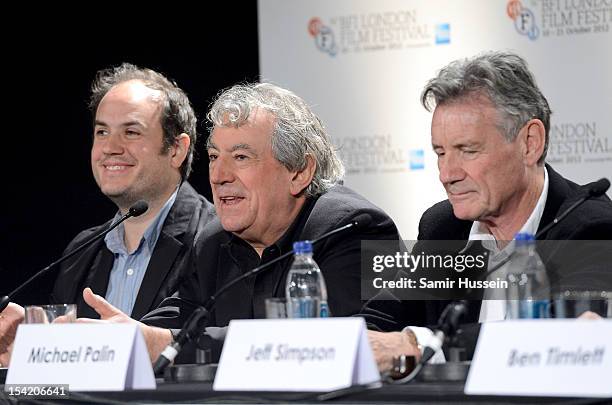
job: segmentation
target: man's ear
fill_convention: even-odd
[[[182,133],[175,139],[174,144],[170,149],[170,151],[172,158],[172,166],[176,168],[180,168],[187,156],[189,149],[191,143],[190,138],[186,133]]]
[[[314,158],[311,154],[306,154],[306,165],[302,170],[294,172],[291,179],[290,191],[293,196],[298,196],[309,186],[313,179],[316,168],[316,162]]]
[[[519,140],[522,145],[522,152],[524,161],[526,165],[531,166],[536,165],[544,152],[545,142],[545,136],[546,132],[545,127],[542,121],[538,119],[530,119],[523,127],[519,136]]]

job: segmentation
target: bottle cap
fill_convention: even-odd
[[[301,253],[312,253],[312,243],[309,241],[298,241],[293,243],[293,248],[296,254]]]
[[[518,246],[522,246],[531,244],[535,242],[535,238],[533,234],[527,233],[518,233],[515,235],[516,245]]]

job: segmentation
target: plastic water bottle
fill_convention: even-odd
[[[545,267],[536,249],[535,237],[527,233],[518,233],[515,238],[515,252],[510,264],[510,268],[507,275],[508,284],[506,310],[506,319],[527,319],[550,318],[550,286]]]
[[[312,245],[310,241],[303,241],[299,242],[295,242],[293,246],[295,253],[294,259],[287,277],[286,287],[287,309],[287,316],[292,318],[329,317],[329,312],[327,301],[327,296],[326,285],[322,274],[318,266],[312,257]]]

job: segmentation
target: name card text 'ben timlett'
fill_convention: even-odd
[[[598,365],[602,364],[605,353],[605,347],[596,347],[590,350],[579,347],[574,350],[563,350],[558,347],[551,347],[546,351],[542,352],[520,352],[515,349],[510,351],[510,353],[507,364],[509,367],[552,366],[585,366]]]

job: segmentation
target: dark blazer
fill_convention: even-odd
[[[605,240],[612,239],[612,201],[604,195],[586,201],[565,218],[538,239],[543,240],[566,241],[587,240]],[[367,305],[369,310],[378,310],[388,316],[389,322],[380,322],[376,325],[382,330],[399,330],[406,326],[429,326],[436,325],[442,312],[450,301],[373,301]],[[429,208],[420,219],[418,241],[454,240],[467,241],[473,222],[458,219],[454,216],[452,207],[449,201],[445,200]],[[578,185],[564,178],[547,165],[549,180],[548,196],[539,226],[539,230],[550,223],[576,201],[585,195],[585,190]],[[457,344],[466,347],[468,359],[472,356],[479,329],[478,321],[480,312],[481,300],[468,301],[468,312],[463,320],[464,324]],[[609,288],[611,272],[595,274],[590,273],[579,262],[568,266],[575,273],[556,275],[564,278],[563,283],[572,283],[577,280],[588,278],[597,286],[607,282]],[[555,251],[539,251],[543,261],[573,261],[581,259],[569,241],[564,247],[562,242]],[[599,251],[595,254],[611,255],[612,249],[608,251]],[[475,244],[474,249],[479,249]]]
[[[350,316],[358,313],[361,308],[361,240],[401,240],[396,226],[390,217],[379,208],[355,192],[343,186],[335,186],[317,198],[309,199],[291,228],[291,242],[299,240],[312,240],[329,231],[349,223],[362,214],[367,214],[372,218],[363,227],[328,239],[314,246],[313,257],[321,269],[326,283],[330,310],[334,316]],[[239,269],[240,258],[232,258],[228,246],[234,237],[228,232],[223,231],[213,234],[206,232],[199,236],[196,245],[196,264],[190,276],[181,286],[178,298],[167,299],[158,310],[146,317],[146,323],[171,328],[179,328],[196,305],[201,305],[222,286],[244,270]],[[285,280],[292,261],[290,257],[278,265],[261,273],[254,279],[237,284],[218,299],[211,318],[211,325],[224,326],[232,319],[265,317],[264,300],[269,297],[285,297]],[[277,256],[291,249],[291,243],[285,243]]]
[[[563,220],[539,237],[539,240],[569,241],[584,240],[605,240],[612,239],[612,202],[608,196],[604,195],[586,201]],[[419,224],[419,240],[467,240],[473,221],[458,220],[454,215],[451,204],[446,200],[433,206],[424,213]],[[547,165],[549,180],[548,194],[544,211],[538,227],[538,231],[549,224],[575,202],[585,195],[585,190],[577,184],[563,177]],[[555,252],[539,250],[544,263],[556,259],[552,256],[561,254],[564,246],[568,248],[566,254],[571,254],[572,246],[568,242],[567,245],[558,247]],[[480,301],[470,302],[470,311],[467,320],[477,322],[480,311]],[[429,324],[434,324],[437,320],[431,318],[439,314],[443,308],[430,311],[425,321]],[[565,284],[572,275],[566,273],[556,276],[565,278]],[[569,258],[562,254],[564,260]],[[581,274],[576,274],[576,279]]]
[[[177,291],[184,269],[191,267],[190,261],[193,257],[191,253],[196,235],[215,219],[214,206],[194,190],[188,182],[182,182],[174,204],[168,214],[154,249],[136,299],[131,317],[137,320],[153,309],[165,298]],[[77,303],[78,317],[99,318],[96,312],[85,303],[82,297],[82,292],[85,287],[91,287],[94,293],[105,296],[114,259],[113,254],[106,247],[104,240],[102,239],[62,265],[56,280],[50,302],[61,303]],[[70,251],[96,235],[111,225],[110,221],[104,224],[79,233],[66,248],[65,253]]]
[[[566,218],[539,238],[543,240],[604,240],[612,238],[612,203],[609,197],[603,195],[586,201]],[[422,215],[419,225],[419,240],[467,240],[473,222],[457,219],[454,215],[450,202],[446,200],[432,206]],[[585,195],[585,190],[579,185],[563,177],[547,165],[549,180],[549,188],[545,208],[539,226],[538,231],[550,223],[577,200]]]

